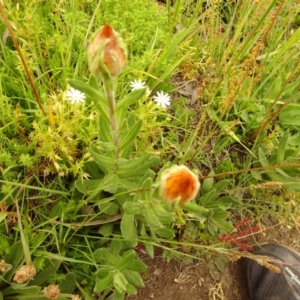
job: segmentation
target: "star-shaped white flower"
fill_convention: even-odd
[[[171,100],[169,94],[165,93],[163,91],[161,92],[157,92],[156,96],[153,97],[155,102],[158,103],[156,104],[162,107],[165,108],[169,106],[170,106],[171,102]]]
[[[86,97],[85,94],[76,89],[72,87],[66,92],[66,100],[70,101],[72,104],[76,104],[84,102]]]
[[[132,91],[140,89],[146,88],[146,83],[141,80],[142,79],[137,79],[139,80],[135,80],[131,82],[130,81],[130,86],[132,90]]]

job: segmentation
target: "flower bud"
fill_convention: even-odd
[[[106,78],[107,75],[115,79],[122,71],[124,69],[127,58],[127,52],[125,44],[121,37],[110,25],[106,24],[99,29],[91,38],[88,47],[88,59],[89,69],[91,73],[98,77],[99,76]]]
[[[170,168],[163,171],[161,175],[160,181],[159,192],[162,197],[168,201],[172,202],[177,201],[182,205],[196,197],[197,194],[200,187],[200,183],[196,174],[195,174],[186,167],[187,166],[182,165],[180,166],[174,166]]]

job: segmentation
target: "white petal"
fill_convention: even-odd
[[[140,79],[136,80],[135,80],[130,83],[130,87],[132,88],[132,91],[139,89],[141,89],[146,87],[146,83],[144,82]]]
[[[170,106],[170,101],[171,101],[170,97],[166,92],[166,95],[163,91],[161,92],[157,92],[157,95],[153,97],[155,102],[160,106],[164,108],[165,108],[169,106]]]
[[[66,100],[70,101],[73,104],[77,103],[81,103],[85,101],[85,94],[76,89],[72,87],[66,92]]]

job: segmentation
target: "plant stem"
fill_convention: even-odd
[[[113,142],[115,146],[115,158],[119,158],[119,141],[118,130],[117,119],[115,113],[115,82],[111,79],[104,81],[106,95],[108,100],[109,107],[108,111],[108,115],[110,120],[111,133]]]
[[[24,188],[22,187],[20,187],[18,192],[15,198],[16,199],[15,204],[16,209],[17,213],[17,220],[20,232],[20,236],[23,248],[24,255],[25,259],[26,265],[31,265],[32,263],[29,247],[28,238],[27,233],[25,237],[25,233],[22,222],[22,217],[20,211],[18,202],[19,196],[24,190]],[[30,182],[32,178],[31,176],[28,180],[27,178],[26,184]]]
[[[0,12],[5,24],[6,25],[10,35],[18,53],[21,60],[28,79],[32,90],[35,97],[38,105],[44,116],[46,116],[47,115],[41,103],[41,101],[36,88],[33,80],[29,70],[22,52],[20,48],[17,40],[14,34],[14,32],[12,28],[5,12],[5,10],[3,6],[0,1]]]

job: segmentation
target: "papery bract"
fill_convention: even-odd
[[[174,166],[170,168],[163,171],[161,175],[159,186],[159,191],[161,196],[168,201],[172,202],[177,201],[182,205],[196,197],[197,194],[200,187],[200,183],[196,174],[195,174],[186,167],[187,166],[182,165],[180,166]]]
[[[120,74],[124,68],[127,60],[127,52],[125,44],[123,40],[119,34],[108,24],[103,26],[92,36],[88,45],[88,60],[89,68],[90,72],[96,76],[107,77],[107,75],[112,76],[110,77],[115,78]]]

